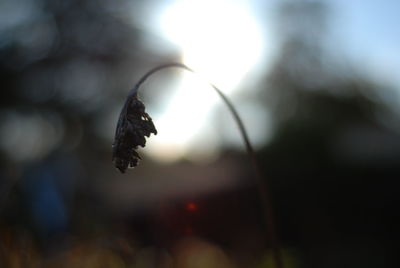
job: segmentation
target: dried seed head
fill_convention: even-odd
[[[151,133],[157,134],[157,131],[150,116],[145,111],[145,106],[137,97],[137,93],[132,96],[129,96],[120,114],[116,130],[113,146],[113,160],[116,166],[123,174],[128,167],[133,167],[137,166],[138,162],[141,158],[136,151],[139,145],[143,147],[145,146],[146,142],[145,136],[149,137]]]

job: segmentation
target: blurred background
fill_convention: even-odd
[[[0,9],[0,267],[274,267],[270,252],[271,244],[264,234],[262,211],[251,166],[235,123],[223,104],[207,83],[212,82],[228,95],[240,113],[256,151],[265,177],[268,181],[286,268],[317,267],[399,267],[399,260],[395,245],[399,238],[397,213],[399,196],[395,183],[400,174],[400,18],[400,3],[395,0],[376,1],[312,0],[236,0],[155,0],[143,1],[115,0],[1,0]],[[141,88],[140,96],[160,133],[148,139],[146,147],[139,150],[144,159],[137,168],[121,175],[111,162],[113,137],[118,116],[130,88],[150,68],[169,62],[183,62],[198,72],[193,74],[177,69],[168,69],[153,75]]]

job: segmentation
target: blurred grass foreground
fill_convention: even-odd
[[[128,91],[141,75],[154,66],[171,61],[185,63],[216,85],[232,99],[244,121],[265,175],[268,179],[286,268],[375,267],[399,267],[399,259],[396,247],[399,236],[397,215],[399,200],[397,181],[400,176],[400,119],[398,3],[390,0],[373,2],[332,0],[264,1],[190,0],[117,1],[95,0],[1,0],[0,8],[0,267],[175,267],[179,268],[214,267],[273,267],[270,242],[264,235],[261,207],[252,178],[253,172],[234,122],[215,94],[200,78],[174,69],[160,73],[145,83],[141,96],[159,132],[140,152],[143,159],[138,167],[122,175],[113,167],[111,145],[119,113]]]

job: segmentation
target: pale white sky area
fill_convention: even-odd
[[[184,71],[181,75],[181,80],[176,86],[176,90],[167,101],[167,108],[160,116],[154,115],[161,133],[153,138],[148,147],[148,152],[157,158],[172,160],[183,156],[191,158],[208,158],[217,152],[217,146],[224,142],[219,139],[210,119],[212,113],[221,102],[220,98],[207,83],[207,81],[216,85],[228,95],[234,94],[240,84],[250,73],[255,71],[256,67],[264,57],[266,47],[262,27],[255,17],[251,6],[242,1],[212,0],[192,1],[178,0],[160,10],[156,26],[164,38],[179,48],[182,54],[182,62],[186,64],[198,72],[198,76]],[[237,132],[236,128],[229,128],[228,132]],[[226,10],[230,12],[220,12]]]
[[[351,1],[341,0],[332,1],[334,10],[333,25],[334,30],[340,34],[340,43],[343,46],[339,49],[345,52],[347,56],[359,63],[358,67],[366,69],[370,74],[382,79],[396,83],[396,88],[400,83],[400,55],[399,51],[400,43],[400,1],[394,0],[385,0],[381,1],[375,0],[370,1],[354,0]]]
[[[239,90],[248,90],[251,95],[252,89],[242,85],[246,81],[258,79],[267,72],[274,56],[275,48],[273,22],[278,1],[180,0],[173,1],[158,1],[145,21],[141,20],[142,25],[182,52],[182,62],[196,70],[200,75],[196,76],[189,73],[181,73],[181,80],[176,86],[176,90],[167,101],[166,109],[154,117],[160,133],[149,141],[147,152],[154,157],[163,160],[173,160],[183,156],[190,158],[207,158],[217,152],[216,146],[227,143],[242,147],[242,142],[234,123],[228,123],[221,141],[221,127],[218,133],[210,121],[216,108],[222,102],[205,81],[213,82],[230,97],[234,98]],[[329,46],[347,61],[352,62],[354,66],[362,66],[367,73],[379,79],[383,79],[400,84],[400,55],[397,50],[400,44],[399,12],[400,2],[395,0],[389,1],[333,0],[328,2],[328,18],[330,30],[327,38],[333,43]],[[262,107],[247,109],[239,104],[238,108],[247,125],[251,130],[250,136],[254,144],[260,144],[270,132],[269,118],[258,118]],[[233,120],[224,115],[224,120]]]

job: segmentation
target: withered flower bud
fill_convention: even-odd
[[[134,94],[128,97],[122,110],[118,121],[113,146],[113,159],[115,167],[119,169],[121,173],[124,173],[128,167],[136,167],[141,156],[136,151],[139,145],[144,148],[146,141],[145,136],[149,137],[151,133],[157,134],[157,131],[150,116],[145,111],[145,105],[137,98],[137,94]]]

